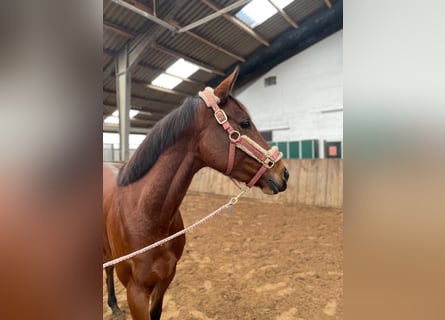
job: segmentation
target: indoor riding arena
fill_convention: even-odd
[[[213,212],[214,216],[185,234],[185,246],[180,237],[122,261],[116,262],[113,275],[117,304],[110,299],[110,265],[104,265],[103,282],[103,319],[175,319],[188,320],[245,319],[304,320],[343,319],[343,84],[342,80],[343,2],[331,0],[253,0],[249,1],[229,0],[105,0],[103,6],[103,138],[104,182],[104,264],[161,240],[183,229],[178,219],[182,216],[183,226],[188,227]],[[167,287],[162,299],[162,288],[166,282]]]
[[[290,160],[292,181],[287,191],[281,195],[266,197],[254,189],[234,207],[231,216],[226,211],[188,234],[184,255],[178,264],[177,274],[166,294],[164,302],[164,319],[261,319],[265,317],[281,320],[294,319],[342,319],[343,278],[342,263],[342,160]],[[221,206],[237,191],[228,178],[210,169],[198,174],[182,206],[185,224],[189,225]],[[127,310],[125,289],[118,284],[117,295],[123,309]],[[309,205],[296,201],[304,197],[308,201],[330,201],[330,207]],[[106,302],[106,289],[104,285],[104,319],[114,319]],[[218,194],[201,192],[206,185],[212,191],[212,185],[219,185]],[[320,193],[323,199],[315,199]],[[307,192],[310,185],[312,190]],[[303,196],[298,197],[299,191]]]

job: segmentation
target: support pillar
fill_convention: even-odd
[[[131,77],[129,69],[130,66],[129,61],[129,52],[127,44],[118,54],[115,59],[116,64],[115,68],[116,72],[116,93],[117,107],[119,111],[119,130],[120,152],[120,161],[127,161],[129,158],[129,145],[130,123],[130,119],[129,115],[131,94]]]
[[[162,26],[157,26],[153,29],[148,29],[137,36],[124,46],[115,57],[116,90],[117,107],[119,111],[119,127],[120,149],[120,161],[127,161],[129,158],[129,147],[130,121],[129,114],[131,98],[131,74],[130,69],[132,66],[137,64],[141,54],[148,45],[156,39],[156,38],[163,30]]]

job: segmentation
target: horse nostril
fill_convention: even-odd
[[[286,182],[287,182],[289,177],[289,173],[287,169],[288,168],[285,168],[283,173],[283,177]]]

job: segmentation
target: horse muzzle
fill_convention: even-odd
[[[287,169],[283,165],[283,168],[282,173],[278,176],[275,174],[271,172],[267,172],[265,173],[260,181],[260,186],[263,192],[263,193],[270,194],[277,194],[286,190],[287,188],[287,184],[289,177],[289,173]]]

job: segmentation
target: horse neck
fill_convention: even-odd
[[[149,212],[162,215],[160,217],[161,225],[169,225],[174,215],[178,209],[185,195],[195,173],[205,165],[199,159],[195,158],[195,147],[190,136],[183,136],[175,143],[169,147],[161,154],[153,167],[147,175],[140,180],[145,187],[141,190],[145,190],[145,194],[141,195],[147,200],[144,201],[145,205],[149,207],[145,212]]]

